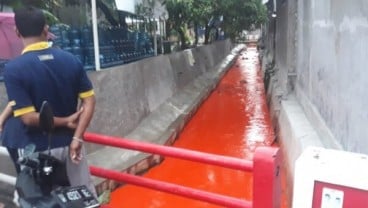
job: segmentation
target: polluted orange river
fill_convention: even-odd
[[[256,48],[250,47],[243,51],[215,89],[184,128],[173,146],[192,150],[252,160],[254,151],[257,146],[268,146],[273,145],[275,137],[266,100],[263,80]],[[162,163],[145,173],[144,177],[172,183],[206,191],[247,200],[252,200],[252,184],[253,180],[252,173],[224,168],[216,166],[167,157]],[[221,206],[153,190],[132,185],[125,185],[112,192],[109,207],[118,208],[126,207],[131,208],[216,208]],[[283,193],[282,207],[287,208],[287,202]]]

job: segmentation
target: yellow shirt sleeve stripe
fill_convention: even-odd
[[[34,106],[28,106],[30,107],[26,107],[19,109],[15,110],[13,114],[14,114],[14,117],[18,117],[25,114],[32,112],[35,112],[36,110]]]
[[[90,91],[83,92],[79,94],[79,98],[81,98],[81,99],[89,97],[94,95],[94,90],[88,90]]]

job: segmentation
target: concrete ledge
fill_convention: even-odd
[[[270,106],[273,117],[273,122],[276,127],[277,131],[276,131],[280,145],[282,146],[288,178],[288,182],[289,190],[292,190],[295,168],[295,162],[303,152],[307,148],[311,146],[316,147],[320,147],[332,149],[341,149],[341,146],[334,140],[332,135],[322,120],[313,108],[313,106],[303,95],[303,93],[296,91],[298,93],[288,95],[286,99],[282,99],[281,93],[278,93],[277,87],[274,82],[270,89],[271,93],[267,94],[270,100]]]
[[[306,116],[311,122],[312,125],[317,132],[320,136],[320,139],[323,144],[325,148],[340,150],[344,150],[340,143],[337,142],[337,141],[319,113],[316,108],[310,101],[306,96],[304,92],[300,89],[298,85],[297,85],[295,90],[296,94],[296,99],[300,101],[301,106],[305,112]]]
[[[283,152],[284,163],[287,177],[287,184],[288,190],[293,191],[293,181],[295,173],[295,162],[306,148],[310,146],[321,147],[326,147],[318,131],[316,130],[315,125],[320,123],[314,121],[314,125],[309,118],[311,111],[306,111],[304,107],[308,107],[305,100],[300,100],[301,95],[291,94],[285,96],[283,92],[279,87],[279,83],[275,75],[271,74],[268,85],[267,94],[267,99],[271,114],[271,118],[274,126],[277,139]],[[292,198],[292,193],[290,193],[290,201]],[[304,102],[302,106],[300,102]]]
[[[291,204],[295,172],[295,162],[305,149],[310,146],[323,147],[322,143],[319,136],[306,116],[301,106],[294,95],[289,95],[287,100],[282,100],[280,94],[278,94],[276,89],[274,93],[270,98],[270,107],[272,120],[276,130],[277,139],[281,147],[284,163],[284,170],[286,170],[286,177],[287,190],[289,190],[289,204]]]
[[[287,151],[286,158],[289,169],[293,178],[294,174],[294,164],[296,160],[305,149],[309,146],[323,147],[324,145],[321,141],[319,136],[307,118],[301,106],[294,95],[289,95],[288,100],[281,100],[281,108],[280,115],[278,120],[279,124],[283,128],[280,128],[280,142],[284,150]]]
[[[189,83],[151,113],[144,119],[140,123],[132,132],[125,136],[126,138],[158,144],[171,145],[175,140],[187,122],[194,114],[203,101],[205,100],[216,86],[220,79],[224,75],[244,46],[240,45],[234,49],[230,55],[228,55],[222,63],[215,67],[215,70],[206,70],[207,72],[195,79]],[[138,174],[159,163],[163,158],[157,155],[152,155],[135,151],[126,150],[109,147],[105,147],[88,155],[89,163],[97,166],[129,173],[132,174]],[[94,180],[99,194],[107,189],[111,190],[120,185],[115,182],[95,177]]]

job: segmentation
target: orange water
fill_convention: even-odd
[[[265,92],[258,59],[258,54],[255,48],[249,48],[240,55],[236,62],[226,74],[217,87],[185,127],[174,146],[188,149],[240,158],[252,159],[254,151],[257,146],[272,145],[275,137],[271,123],[265,97]],[[252,200],[252,173],[240,171],[171,158],[167,158],[159,165],[149,170],[143,177],[151,178],[212,192],[248,200]],[[170,194],[130,185],[126,185],[114,191],[111,196],[110,207],[118,208],[122,207],[135,208],[215,208],[219,206]],[[285,198],[282,207],[287,207]]]

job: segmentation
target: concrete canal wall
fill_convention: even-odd
[[[308,145],[368,154],[368,141],[365,137],[368,133],[368,114],[365,108],[368,104],[368,99],[366,95],[367,77],[368,15],[368,2],[364,0],[345,1],[341,0],[314,0],[306,1],[286,0],[277,2],[276,10],[277,18],[270,18],[269,27],[264,31],[266,35],[263,42],[265,49],[263,53],[263,66],[268,87],[270,105],[274,114],[274,122],[277,128],[278,137],[284,148],[290,172],[290,178],[293,178],[294,162]],[[274,7],[270,0],[270,7]]]

